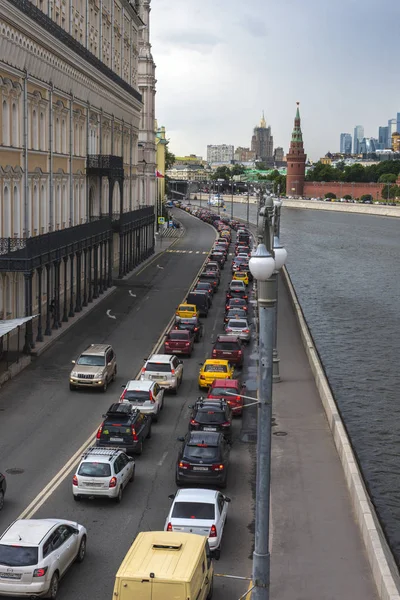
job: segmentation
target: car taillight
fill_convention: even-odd
[[[136,441],[138,441],[138,439],[134,426],[131,426],[131,431],[133,436],[133,440]]]
[[[201,374],[200,377],[200,379],[205,379],[205,376]]]
[[[239,350],[237,351],[239,356],[240,355],[242,354],[242,350]]]
[[[230,426],[230,422],[225,422],[220,425],[223,427],[228,427]]]
[[[123,401],[125,397],[126,393],[126,390],[124,390],[124,391],[120,397],[120,401]]]
[[[209,537],[213,537],[211,538],[217,537],[217,530],[215,524],[213,524],[210,529]]]
[[[155,403],[155,400],[153,396],[153,394],[150,390],[149,395],[150,402]]]
[[[146,370],[146,369],[144,366],[141,370],[141,373],[144,374]]]
[[[101,425],[98,430],[96,436],[97,439],[100,439],[103,427],[103,425]]]
[[[226,328],[227,333],[229,330],[229,332],[233,330],[230,328]]]
[[[189,463],[182,461],[180,461],[179,464],[179,468],[184,469],[189,469],[190,465]]]
[[[214,349],[212,352],[212,356],[215,357],[217,355],[217,351]]]
[[[243,332],[245,333],[249,333],[249,329],[244,329]]]
[[[245,295],[244,294],[243,299],[248,299],[248,297],[249,296]]]
[[[33,577],[43,577],[46,575],[48,568],[49,567],[42,567],[44,568],[39,568],[34,570],[33,573]]]
[[[174,375],[175,375],[175,369],[171,369],[171,374]]]
[[[224,469],[224,465],[222,464],[213,464],[212,466],[212,470],[215,471],[222,471]]]
[[[76,475],[74,475],[72,481],[73,486],[78,486],[78,479]]]
[[[172,524],[169,522],[167,526],[167,531],[173,531]]]
[[[191,419],[190,422],[191,425],[198,426],[199,424],[195,419]]]
[[[113,488],[116,487],[117,482],[117,478],[116,477],[112,477],[109,482],[109,488]]]

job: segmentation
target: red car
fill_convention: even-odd
[[[236,365],[240,367],[243,365],[243,352],[242,343],[240,339],[233,336],[222,335],[218,335],[213,347],[211,356],[212,358],[223,359],[227,360],[232,364]]]
[[[166,334],[166,339],[164,343],[164,350],[165,354],[184,354],[190,357],[192,353],[194,345],[194,337],[192,333],[188,330],[178,330],[174,329]]]
[[[242,385],[240,381],[236,379],[215,379],[210,388],[207,397],[209,399],[221,399],[226,401],[232,409],[234,416],[241,416],[244,402],[243,395],[246,389],[244,385]]]

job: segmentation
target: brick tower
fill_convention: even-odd
[[[286,192],[287,196],[302,196],[304,188],[305,172],[306,154],[304,153],[300,114],[299,109],[299,103],[297,103],[297,108],[289,151],[286,157],[287,163],[287,171]]]

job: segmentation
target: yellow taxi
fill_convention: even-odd
[[[180,304],[177,308],[176,312],[176,316],[182,318],[186,318],[199,317],[199,312],[196,305],[194,304]]]
[[[233,276],[233,280],[243,281],[243,282],[246,286],[250,283],[249,282],[248,272],[244,271],[236,271]]]
[[[206,388],[210,387],[215,379],[232,379],[234,372],[234,366],[231,366],[228,360],[220,359],[207,359],[202,366],[199,373],[198,383],[199,389]]]

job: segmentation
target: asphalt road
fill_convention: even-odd
[[[83,565],[74,565],[60,585],[59,600],[111,600],[115,573],[138,531],[162,529],[170,504],[168,494],[175,492],[174,469],[179,444],[176,438],[186,432],[189,413],[187,406],[199,396],[197,381],[199,365],[209,354],[213,337],[222,330],[224,307],[224,291],[230,279],[230,268],[225,268],[221,285],[208,318],[204,320],[205,332],[191,359],[184,359],[184,380],[177,396],[167,395],[164,410],[158,424],[154,425],[152,439],[147,441],[142,456],[136,458],[136,481],[126,490],[120,506],[105,500],[74,502],[71,490],[72,470],[64,466],[98,427],[102,414],[120,394],[122,385],[130,378],[134,378],[190,286],[215,238],[215,231],[209,226],[179,210],[179,217],[186,230],[185,236],[126,281],[82,322],[63,336],[51,349],[36,359],[29,368],[3,388],[0,397],[0,452],[2,469],[23,469],[21,474],[7,476],[8,486],[5,506],[0,516],[0,525],[3,529],[23,512],[32,501],[40,495],[34,507],[34,517],[60,517],[78,521],[88,528],[88,553]],[[251,483],[254,475],[254,446],[240,443],[241,419],[236,419],[227,491],[232,500],[223,543],[221,560],[216,563],[216,572],[244,576],[251,575],[252,530],[253,517]],[[95,342],[112,343],[117,355],[118,377],[105,394],[88,391],[69,392],[68,381],[72,361],[88,344]],[[222,600],[235,600],[247,589],[248,583],[218,577],[215,581],[215,597]],[[109,319],[105,313],[108,308],[117,319]],[[54,477],[55,483],[46,494],[46,487]]]

